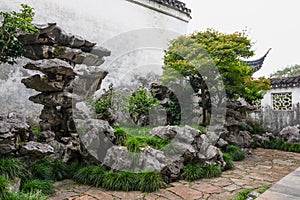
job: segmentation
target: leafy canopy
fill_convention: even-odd
[[[38,32],[36,28],[32,24],[34,13],[33,9],[29,6],[21,3],[21,9],[19,13],[14,11],[10,12],[0,12],[0,17],[2,20],[0,23],[1,27],[0,28],[0,64],[2,63],[15,64],[15,59],[22,56],[24,51],[23,46],[19,40],[17,39],[20,34],[28,33],[33,34]]]
[[[181,36],[171,42],[164,59],[164,81],[171,81],[176,80],[176,73],[181,74],[192,86],[196,93],[205,85],[205,80],[210,79],[208,71],[217,69],[222,77],[228,99],[242,97],[248,102],[263,98],[263,91],[268,90],[270,86],[269,80],[264,78],[257,79],[253,79],[254,70],[241,59],[252,57],[254,53],[251,49],[252,44],[244,32],[238,32],[230,34],[222,33],[212,29],[209,29],[203,32],[197,32],[189,36]],[[205,70],[204,74],[200,73]],[[207,90],[206,86],[203,87]]]
[[[297,65],[288,66],[285,68],[281,70],[279,70],[269,76],[272,78],[279,78],[284,77],[299,76],[300,74],[300,65],[299,65],[295,64]]]

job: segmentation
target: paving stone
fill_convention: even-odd
[[[199,191],[211,194],[215,193],[217,194],[225,191],[220,187],[218,186],[214,186],[210,184],[204,183],[202,184],[194,184],[191,188]]]
[[[169,199],[170,200],[182,200],[184,199],[179,196],[171,192],[166,189],[162,189],[158,191],[157,191],[151,194],[154,194],[160,197],[165,197]]]
[[[228,200],[232,198],[234,196],[228,192],[223,192],[225,193],[217,194],[213,194],[207,199],[210,200]]]
[[[242,188],[234,184],[227,186],[222,189],[229,191],[230,192],[232,192],[236,190],[240,189]]]
[[[88,190],[85,194],[96,198],[96,199],[103,200],[113,200],[113,197],[107,193],[97,188],[92,188]]]
[[[106,193],[111,195],[112,196],[116,197],[120,199],[129,200],[134,200],[143,199],[145,195],[143,193],[136,191],[128,192],[116,191],[112,191],[114,192],[108,191],[110,192],[106,192]]]
[[[178,186],[174,187],[168,188],[168,190],[179,196],[185,200],[194,200],[202,198],[203,194],[202,192],[192,189],[187,186]]]

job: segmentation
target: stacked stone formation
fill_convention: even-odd
[[[40,118],[41,120],[39,125],[41,130],[50,130],[54,132],[58,138],[71,136],[76,130],[75,124],[72,115],[72,97],[74,80],[80,76],[74,70],[75,64],[84,64],[88,66],[100,66],[104,61],[103,57],[111,55],[109,51],[103,48],[95,48],[95,44],[85,40],[79,37],[67,34],[54,23],[50,24],[36,26],[39,30],[39,34],[23,35],[18,38],[23,44],[25,48],[25,57],[36,61],[28,63],[23,67],[26,69],[40,71],[43,75],[38,74],[22,80],[26,87],[36,90],[41,93],[29,98],[32,102],[44,105]],[[85,84],[81,89],[89,91],[88,86],[96,85],[93,90],[97,90],[101,84],[101,80],[106,76],[107,72],[103,71],[91,74],[95,78],[91,79],[97,83]],[[88,77],[88,72],[85,75],[85,81],[90,81]],[[85,82],[81,80],[78,82]]]

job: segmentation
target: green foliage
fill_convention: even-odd
[[[14,158],[3,158],[5,159],[0,159],[0,175],[3,176],[7,177],[9,179],[14,179],[15,177],[24,178],[24,175],[26,175],[26,171],[27,172],[23,164],[18,160]]]
[[[204,171],[201,166],[197,163],[191,163],[193,164],[189,164],[185,167],[184,171],[183,176],[185,180],[192,181],[197,180],[203,177]]]
[[[152,129],[152,127],[121,127],[121,129],[125,131],[128,135],[133,136],[149,136],[149,134]]]
[[[105,171],[102,167],[98,166],[89,166],[79,170],[74,177],[75,180],[80,183],[90,185],[97,187],[102,187],[108,190],[127,191],[139,190],[145,192],[151,192],[156,190],[160,188],[162,182],[161,177],[158,173],[154,172],[143,172],[138,174],[131,172],[121,172]]]
[[[237,146],[233,145],[229,145],[229,147],[228,145],[224,151],[226,153],[227,153],[232,157],[233,161],[242,161],[245,157],[244,152]]]
[[[15,59],[22,56],[24,52],[23,46],[17,38],[19,34],[23,33],[27,33],[32,34],[37,33],[37,29],[31,24],[33,20],[34,14],[34,10],[29,6],[21,3],[21,9],[19,13],[14,11],[10,12],[0,12],[0,18],[2,19],[1,23],[0,32],[0,63],[4,63],[13,64],[15,63]]]
[[[241,191],[232,199],[235,200],[246,200],[248,196],[253,190],[254,189],[245,189]]]
[[[207,166],[203,167],[203,178],[212,178],[217,177],[221,175],[222,171],[220,167],[216,165],[208,164],[210,165],[205,165]]]
[[[132,119],[135,124],[137,124],[140,118],[144,116],[148,116],[151,109],[158,105],[158,100],[147,94],[147,89],[143,87],[141,87],[132,94],[129,98],[129,99],[128,103],[126,107],[129,112]]]
[[[41,136],[40,135],[40,131],[38,127],[33,127],[30,129],[34,132],[37,137]]]
[[[300,65],[296,64],[296,65],[287,66],[287,67],[281,70],[276,71],[276,72],[271,74],[270,77],[273,78],[279,78],[286,77],[299,76],[300,74]]]
[[[130,136],[127,140],[125,144],[128,150],[129,151],[135,153],[140,152],[140,148],[144,147],[149,146],[155,149],[159,149],[159,150],[168,145],[171,142],[167,139],[163,139],[155,136],[153,138],[152,136],[136,137]]]
[[[77,162],[75,162],[68,164],[64,162],[60,161],[51,162],[48,158],[44,158],[33,166],[31,172],[32,174],[34,179],[43,180],[48,180],[57,181],[69,178],[73,178],[72,177],[76,171],[80,168],[80,164]]]
[[[266,191],[272,186],[269,185],[265,185],[267,186],[264,186],[256,190],[258,193],[262,194]]]
[[[119,191],[129,191],[138,190],[137,185],[139,181],[139,175],[135,173],[129,172],[114,172],[110,171],[106,173],[104,178],[103,181],[103,186],[105,189]]]
[[[131,152],[135,153],[140,152],[140,148],[142,145],[141,139],[140,141],[137,137],[131,137],[127,139],[126,144],[125,144],[129,152]]]
[[[300,153],[300,144],[298,143],[292,143],[294,144],[286,142],[285,142],[281,140],[273,140],[269,141],[265,141],[263,144],[263,148],[270,149],[275,149],[291,152],[295,152]]]
[[[169,83],[172,82],[178,83],[181,78],[177,74],[181,74],[186,82],[189,82],[195,93],[197,94],[201,93],[199,104],[203,111],[202,115],[206,116],[205,112],[210,112],[211,101],[210,100],[210,93],[215,91],[208,91],[208,87],[205,82],[208,78],[212,81],[214,72],[220,71],[219,72],[222,78],[227,96],[230,99],[242,97],[248,102],[251,103],[255,100],[263,99],[264,90],[265,91],[270,89],[270,81],[265,78],[253,79],[254,70],[242,60],[251,57],[254,53],[251,49],[252,45],[246,34],[237,32],[232,34],[221,33],[211,29],[209,29],[203,32],[197,32],[189,36],[181,36],[170,42],[170,46],[166,52],[164,59],[163,76],[163,82]],[[207,121],[203,116],[203,123],[207,123]]]
[[[17,194],[11,193],[3,200],[47,200],[47,196],[45,195],[40,191],[32,191],[27,193],[21,192]]]
[[[89,167],[82,168],[74,175],[74,179],[78,182],[83,184],[92,185],[96,187],[98,187],[102,186],[102,183],[106,173],[104,169],[100,166],[87,166]]]
[[[255,121],[249,120],[248,119],[247,123],[250,127],[249,132],[252,134],[262,134],[266,132],[262,126],[262,125]]]
[[[224,170],[231,170],[235,168],[234,166],[233,159],[230,154],[226,153],[223,153],[223,158],[226,163],[226,164],[224,168]]]
[[[147,193],[153,192],[159,189],[162,185],[162,179],[160,175],[156,172],[142,172],[139,176],[140,178],[138,186],[139,186],[139,190],[143,192],[149,192]]]
[[[52,165],[51,161],[47,158],[45,158],[40,161],[33,166],[31,172],[33,176],[34,179],[45,180],[54,180],[53,168]]]
[[[28,182],[27,182],[23,185],[22,190],[25,193],[32,192],[36,192],[40,191],[44,194],[46,195],[50,195],[55,193],[53,182],[49,181],[33,180]]]
[[[115,138],[116,136],[115,143],[117,145],[125,146],[126,142],[126,141],[128,138],[127,134],[122,128],[118,127],[114,127],[115,133]]]
[[[68,177],[69,172],[67,163],[63,162],[59,160],[57,161],[56,161],[52,164],[53,178],[54,180],[59,181],[65,179],[67,177]]]
[[[0,199],[5,199],[5,196],[6,198],[8,194],[8,190],[9,182],[5,176],[0,176]]]

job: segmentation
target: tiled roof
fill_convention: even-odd
[[[265,55],[259,59],[258,60],[250,61],[245,61],[249,66],[253,67],[254,71],[255,72],[256,72],[261,69],[262,66],[266,57],[271,49],[269,49]]]
[[[292,77],[276,78],[272,78],[270,79],[271,87],[272,88],[288,87],[292,87],[299,86],[300,84],[300,76],[294,76]]]
[[[186,6],[186,4],[180,1],[176,0],[151,0],[157,2],[176,9],[177,10],[182,12],[186,14],[190,17],[191,15],[191,9],[188,9]]]

